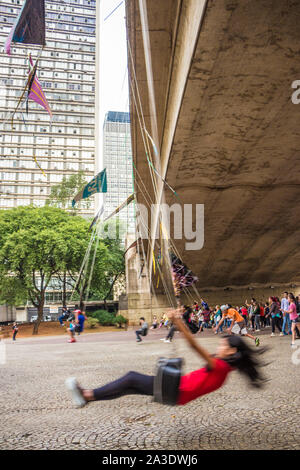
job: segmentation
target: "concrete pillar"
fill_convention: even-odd
[[[126,246],[127,251],[125,256],[126,276],[127,307],[127,311],[120,312],[129,319],[129,325],[138,324],[138,320],[142,315],[150,323],[152,318],[151,309],[151,299],[150,288],[146,271],[146,266],[143,266],[143,260],[137,246],[133,246],[132,248],[128,249],[135,240],[134,235],[127,235]]]

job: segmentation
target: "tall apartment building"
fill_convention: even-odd
[[[28,117],[23,106],[23,115],[19,112],[15,115],[13,130],[9,121],[4,126],[0,124],[0,209],[7,209],[21,205],[35,204],[42,207],[50,192],[50,187],[61,182],[63,176],[69,176],[80,170],[84,170],[87,181],[93,177],[95,169],[95,94],[96,0],[47,0],[45,4],[46,8],[46,46],[41,55],[38,70],[38,77],[53,113],[52,127],[48,113],[33,101],[29,101]],[[18,101],[26,82],[28,66],[27,52],[31,51],[34,60],[37,56],[39,47],[30,45],[12,44],[12,56],[5,55],[3,48],[4,43],[23,3],[23,0],[0,0],[0,43],[1,47],[0,60],[0,111],[2,124],[10,115]],[[82,215],[94,216],[94,197],[90,197],[88,205],[82,202],[81,209]],[[46,174],[46,179],[34,161],[34,155]]]
[[[131,149],[130,117],[128,112],[117,112],[109,111],[105,117],[103,129],[103,167],[107,169],[108,190],[104,197],[104,219],[128,198],[128,196],[132,194],[133,190],[132,147]],[[127,232],[133,233],[135,230],[134,203],[131,203],[119,213],[120,220],[124,222]]]

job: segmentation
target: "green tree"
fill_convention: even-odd
[[[89,225],[82,217],[69,217],[65,227],[63,227],[64,233],[64,241],[66,249],[65,255],[62,261],[61,269],[57,276],[59,279],[61,284],[62,302],[63,306],[67,304],[67,290],[73,289],[76,282],[76,278],[81,266],[88,244],[89,236],[88,229]]]
[[[62,210],[49,207],[37,208],[29,206],[0,212],[0,284],[1,300],[11,304],[18,303],[23,299],[30,300],[38,310],[38,318],[34,325],[33,333],[37,335],[40,322],[43,317],[43,311],[46,291],[53,277],[64,270],[66,261],[69,255],[70,244],[66,242],[66,235],[72,226],[72,233],[78,235],[72,239],[77,250],[84,250],[88,223],[80,217],[73,217]]]
[[[71,203],[76,194],[83,189],[83,187],[87,184],[87,180],[84,171],[79,171],[79,172],[68,177],[64,176],[61,183],[52,186],[49,198],[46,202],[47,205],[64,209],[71,209],[74,214],[81,208],[89,208],[91,203],[89,199],[81,201],[72,208]]]
[[[87,323],[87,324],[90,329],[94,329],[95,327],[99,325],[99,321],[97,319],[93,318],[88,318]]]
[[[105,326],[111,326],[115,325],[116,321],[116,318],[114,314],[109,312],[105,310],[97,310],[91,314],[91,317],[98,320],[99,324]]]
[[[124,317],[121,315],[117,315],[115,318],[115,324],[120,325],[117,327],[122,328],[123,323],[125,325],[125,329],[127,329],[128,319]]]

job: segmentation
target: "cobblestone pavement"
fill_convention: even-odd
[[[263,391],[250,390],[245,379],[236,372],[232,373],[227,382],[221,389],[182,407],[170,407],[154,404],[149,397],[129,396],[111,401],[92,403],[82,409],[74,409],[63,382],[67,376],[76,376],[86,388],[99,386],[131,370],[152,374],[157,357],[173,354],[173,346],[159,341],[164,332],[150,332],[143,343],[136,344],[133,331],[82,335],[76,344],[67,344],[66,337],[21,339],[14,342],[6,340],[7,360],[6,365],[0,365],[0,387],[1,391],[0,416],[0,449],[154,449],[170,450],[221,449],[300,449],[299,411],[300,407],[300,365],[294,365],[291,360],[290,338],[262,336],[262,344],[273,346],[265,355],[269,364],[265,369],[266,374],[271,380]],[[176,353],[185,357],[185,372],[201,367],[201,362],[177,334]],[[198,340],[213,352],[219,339],[209,332]],[[300,343],[298,347],[300,358]]]

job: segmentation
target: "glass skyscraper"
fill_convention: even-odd
[[[12,53],[9,57],[3,50],[4,43],[23,3],[19,0],[0,0],[0,41],[1,45],[0,60],[0,111],[1,115],[0,134],[0,209],[7,209],[21,205],[33,204],[42,206],[50,193],[50,187],[61,182],[62,178],[83,170],[88,181],[93,177],[95,170],[95,96],[96,0],[46,0],[46,46],[41,54],[37,74],[53,114],[52,126],[48,113],[33,101],[29,100],[29,112],[27,116],[25,106],[15,115],[13,129],[9,117],[16,106],[26,82],[28,67],[28,52],[32,52],[34,62],[40,47],[30,45],[12,44]],[[88,216],[94,216],[94,196],[89,199],[89,209],[82,203],[81,214]],[[45,178],[34,160],[34,155],[46,174]]]
[[[108,190],[104,197],[104,219],[125,201],[133,192],[133,179],[132,156],[130,122],[130,115],[126,112],[117,112],[109,111],[105,117],[103,129],[103,165],[107,172]],[[134,201],[118,214],[120,221],[123,221],[127,232],[135,233]]]

